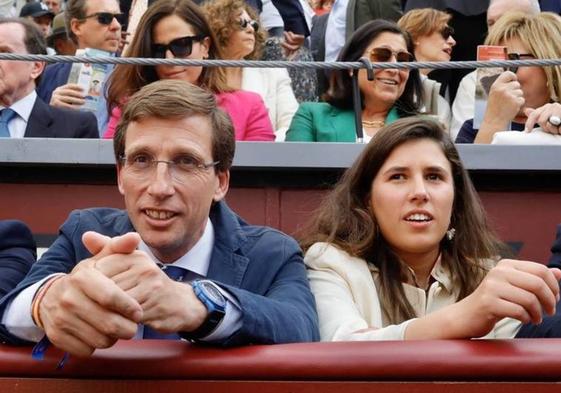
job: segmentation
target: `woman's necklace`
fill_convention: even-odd
[[[380,128],[384,126],[385,122],[384,120],[364,120],[363,118],[362,122],[362,126],[368,128]]]

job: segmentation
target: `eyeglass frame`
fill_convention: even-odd
[[[238,22],[241,30],[245,30],[246,29],[248,25],[252,27],[254,31],[255,32],[257,32],[259,30],[260,26],[259,22],[253,19],[247,20],[249,19],[240,19]]]
[[[520,60],[524,58],[529,59],[537,59],[535,58],[537,57],[530,53],[526,53],[510,52],[512,53],[507,53],[507,59],[510,60]],[[510,71],[516,74],[518,70],[519,67],[515,66],[511,67],[508,67],[504,69]]]
[[[167,44],[157,44],[153,43],[151,46],[151,55],[155,58],[165,58],[168,50],[172,53],[175,58],[184,58],[192,54],[193,46],[193,42],[200,42],[204,40],[207,36],[203,34],[198,34],[198,35],[179,37],[172,40]],[[183,48],[189,48],[188,53],[184,54],[176,54],[175,50],[171,46],[176,42],[181,40],[187,40],[188,45],[183,45]],[[163,56],[159,57],[160,53],[156,53],[163,49],[162,55]]]
[[[393,56],[395,58],[396,62],[400,63],[403,62],[411,62],[414,60],[414,56],[410,53],[407,51],[394,51],[389,48],[383,47],[375,47],[377,48],[372,48],[368,53],[370,61],[373,62],[389,62]],[[372,58],[373,53],[376,51],[380,51],[380,50],[389,52],[390,56],[385,60],[376,60]],[[400,61],[398,57],[401,54],[407,54],[408,56],[408,60],[404,61]]]
[[[97,21],[100,25],[109,26],[113,21],[115,18],[120,23],[118,24],[122,24],[122,20],[119,20],[119,18],[123,18],[125,14],[121,13],[101,12],[98,12],[91,14],[79,19],[82,22],[88,19],[93,18],[95,17]],[[111,18],[108,23],[103,22],[102,19],[103,18],[108,15],[111,15]]]
[[[123,154],[118,158],[124,170],[130,170],[134,172],[133,174],[146,179],[153,176],[158,164],[163,163],[167,164],[170,175],[174,180],[180,183],[183,183],[183,176],[177,176],[178,170],[181,175],[185,175],[187,177],[198,171],[205,171],[219,164],[219,160],[208,163],[201,163],[191,164],[194,166],[189,169],[181,169],[176,161],[179,159],[187,157],[184,155],[172,160],[157,160],[145,153],[144,157],[150,160],[144,163],[148,166],[145,168],[134,168],[133,164],[130,163],[127,156]],[[134,159],[143,156],[144,155],[134,155],[130,158]],[[176,170],[173,168],[179,168]]]

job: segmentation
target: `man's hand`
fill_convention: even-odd
[[[67,84],[58,87],[54,90],[50,101],[50,105],[57,107],[66,108],[68,109],[79,110],[82,105],[84,105],[85,101],[86,94],[81,86],[77,84]]]
[[[110,278],[122,289],[142,306],[143,314],[142,323],[143,323],[162,333],[173,333],[183,331],[192,331],[199,327],[204,321],[208,312],[206,308],[194,294],[192,287],[184,283],[177,282],[171,279],[144,253],[139,250],[118,260],[117,256],[111,255],[98,261],[95,266],[106,276]]]
[[[286,57],[290,58],[295,55],[300,48],[303,44],[305,40],[305,36],[303,35],[296,34],[290,31],[284,31],[284,40],[282,44]]]
[[[142,308],[135,299],[120,288],[112,281],[95,268],[100,259],[112,255],[116,258],[128,256],[116,253],[130,253],[136,249],[139,239],[138,234],[130,234],[111,239],[89,231],[83,237],[84,244],[95,255],[77,264],[71,273],[59,279],[50,286],[39,304],[39,314],[46,334],[55,346],[77,356],[89,356],[98,348],[106,348],[111,346],[119,339],[130,339],[136,334],[138,324],[142,318]]]

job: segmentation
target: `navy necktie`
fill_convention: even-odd
[[[143,339],[149,339],[172,340],[179,340],[180,336],[176,333],[161,333],[144,324]],[[186,269],[180,267],[174,266],[163,266],[163,270],[172,280],[180,282],[187,281],[186,279],[190,272]]]
[[[10,120],[16,116],[16,112],[9,108],[6,108],[0,111],[0,138],[10,138],[10,133],[8,128],[8,124]]]

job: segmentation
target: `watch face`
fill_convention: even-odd
[[[212,283],[208,282],[201,282],[201,284],[207,295],[208,296],[210,297],[213,302],[221,305],[224,304],[225,300],[222,294]]]

